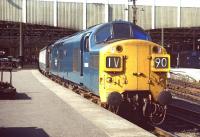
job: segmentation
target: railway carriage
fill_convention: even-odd
[[[166,105],[171,101],[171,94],[166,89],[167,72],[169,72],[170,66],[170,57],[164,48],[152,42],[150,36],[142,29],[138,26],[131,24],[133,23],[122,21],[116,21],[97,25],[84,31],[77,33],[72,36],[63,38],[47,48],[49,53],[47,57],[49,61],[46,69],[39,68],[44,71],[48,70],[49,75],[56,76],[64,81],[83,88],[100,97],[101,103],[113,108],[117,110],[121,106],[122,102],[127,102],[130,104],[139,108],[143,116],[147,118],[153,123],[157,124],[162,122],[165,116],[166,110]],[[42,62],[42,58],[40,58],[40,62]]]
[[[48,63],[49,65],[49,58],[48,54],[47,50],[48,52],[48,47],[47,46],[45,47],[44,48],[40,50],[39,55],[39,66],[40,70],[42,70],[44,72],[49,72],[48,67],[49,69]]]

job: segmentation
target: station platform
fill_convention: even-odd
[[[198,82],[200,82],[200,69],[188,68],[171,68],[170,72],[177,74],[180,74],[187,77],[189,76],[190,77]]]
[[[137,126],[122,118],[91,102],[77,94],[61,86],[45,77],[37,70],[28,69],[30,70],[23,70],[17,71],[13,73],[13,85],[17,90],[16,99],[0,99],[0,137],[153,137],[154,135]],[[9,75],[5,74],[6,78],[4,79],[8,79]]]

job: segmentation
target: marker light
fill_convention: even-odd
[[[122,46],[118,45],[116,48],[116,51],[120,52],[124,51],[123,50]]]
[[[155,53],[161,53],[161,51],[162,51],[160,47],[156,46],[154,46],[152,50],[154,54]]]

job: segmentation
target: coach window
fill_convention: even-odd
[[[110,26],[112,25],[108,25],[104,26],[97,31],[95,37],[96,43],[100,43],[105,42],[110,39],[108,38],[111,38],[111,27]]]

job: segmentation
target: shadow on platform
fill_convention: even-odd
[[[26,93],[16,93],[18,92],[12,93],[6,93],[0,92],[0,100],[31,100],[31,96],[30,98]]]
[[[16,93],[14,100],[31,100],[31,96],[30,98],[26,93]]]
[[[20,69],[27,70],[38,69],[38,65],[25,65]]]
[[[32,127],[4,127],[6,128],[2,127],[0,129],[0,137],[49,137],[49,136],[42,128]]]

